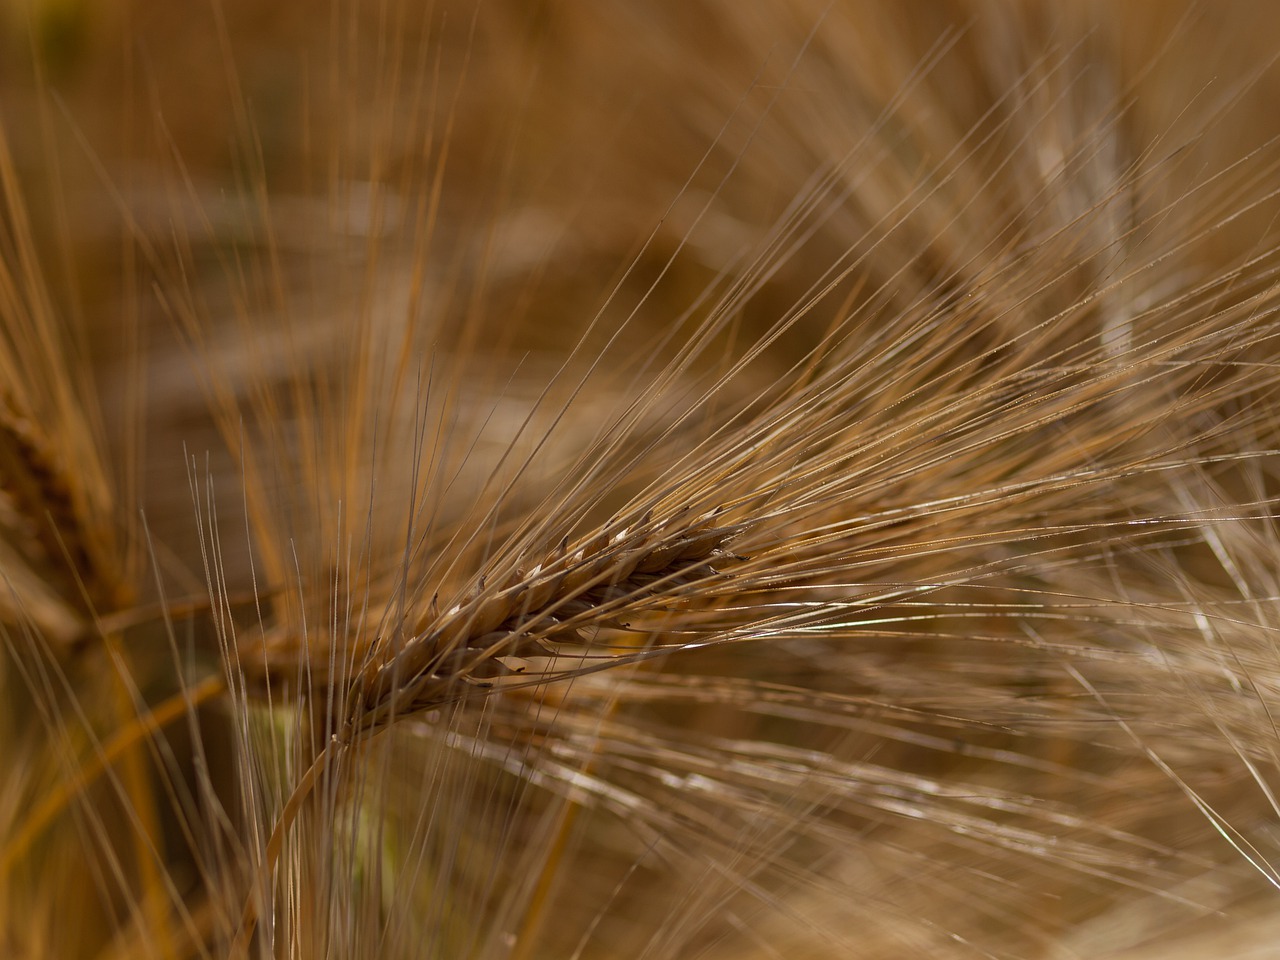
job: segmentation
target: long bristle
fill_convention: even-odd
[[[1046,957],[1262,956],[1275,940],[1277,727],[1280,189],[1270,11],[1206,4],[820,3],[332,4],[322,18],[302,4],[123,5],[107,13],[36,0],[0,55],[0,679],[4,785],[0,790],[0,953],[34,957]]]

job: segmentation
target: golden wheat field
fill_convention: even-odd
[[[0,958],[465,958],[471,960],[1271,957],[1280,937],[1280,560],[1280,47],[1280,7],[1265,3],[858,2],[842,0],[204,2],[7,0],[0,26]]]

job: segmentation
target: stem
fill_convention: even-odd
[[[255,892],[260,886],[264,888],[264,898],[270,895],[269,882],[280,856],[286,834],[296,819],[303,803],[310,797],[322,772],[326,769],[330,760],[337,757],[340,750],[349,744],[335,737],[319,754],[304,774],[285,803],[266,846],[265,855],[247,894],[239,929],[228,954],[229,958],[247,957],[250,943],[259,917]]]

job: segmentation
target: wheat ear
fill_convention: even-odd
[[[113,612],[128,604],[131,598],[114,545],[113,499],[89,414],[90,405],[80,393],[85,377],[77,376],[66,342],[71,333],[60,316],[40,268],[31,223],[4,132],[0,129],[0,536],[34,574],[55,589],[65,609],[56,621],[47,616],[35,620],[50,639],[69,639],[65,623],[70,617],[87,624],[96,612]],[[29,617],[34,610],[15,581],[13,562],[1,563],[9,583],[0,602],[1,612],[13,601]]]
[[[427,627],[398,648],[388,639],[375,644],[367,662],[346,689],[344,722],[306,770],[282,808],[264,852],[258,877],[269,877],[275,869],[286,836],[306,802],[345,750],[397,722],[476,692],[546,684],[630,663],[664,652],[657,640],[667,621],[658,617],[644,642],[620,646],[601,645],[589,634],[604,629],[630,631],[634,625],[619,621],[619,613],[647,595],[679,596],[680,588],[721,576],[721,562],[734,559],[724,546],[747,529],[747,524],[720,524],[720,511],[690,519],[686,508],[665,521],[655,521],[651,509],[631,523],[612,522],[591,537],[571,547],[565,540],[528,571],[518,566],[497,588],[482,576],[469,596],[433,618]],[[250,891],[231,956],[244,955],[256,924],[255,893]],[[267,674],[258,673],[259,689],[269,686]]]
[[[484,690],[499,686],[542,684],[606,668],[652,654],[655,632],[638,648],[604,648],[590,635],[601,628],[626,630],[633,626],[618,619],[623,610],[642,598],[720,576],[720,563],[731,558],[724,545],[744,532],[747,524],[718,525],[716,513],[689,522],[682,516],[656,523],[649,514],[633,524],[612,524],[572,549],[563,543],[529,570],[517,567],[499,587],[486,587],[487,578],[481,578],[472,594],[434,619],[427,628],[396,650],[390,643],[377,653],[352,684],[347,700],[343,737],[369,732],[458,697],[461,686]]]

